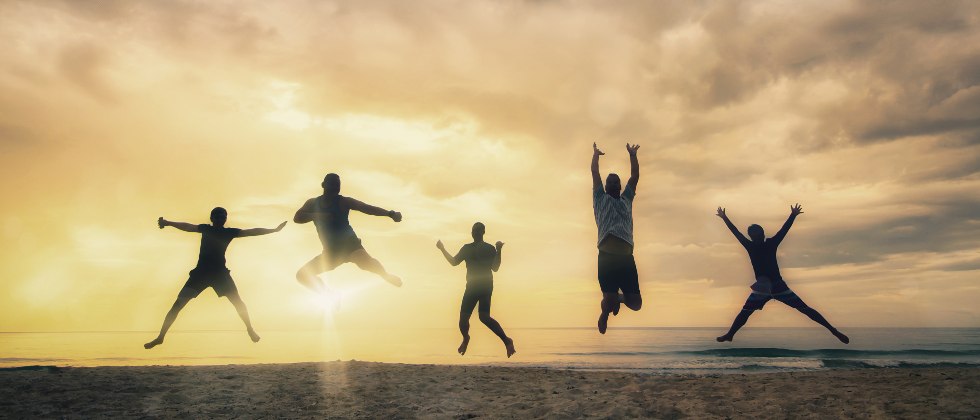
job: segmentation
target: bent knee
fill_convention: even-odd
[[[479,318],[481,322],[485,324],[493,321],[493,320],[489,313],[479,313]]]
[[[624,296],[624,304],[629,308],[635,311],[640,310],[642,306],[642,299],[641,295],[637,294],[630,294]]]

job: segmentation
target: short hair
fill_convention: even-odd
[[[325,176],[321,185],[325,190],[329,190],[338,193],[340,189],[341,183],[339,175],[335,173],[329,173]]]
[[[226,209],[225,209],[221,207],[216,207],[211,211],[210,215],[211,219],[219,216],[223,217],[227,217],[228,214]]]
[[[764,236],[764,230],[760,225],[756,224],[753,224],[748,227],[748,232],[750,236],[754,236],[756,235],[760,236]]]

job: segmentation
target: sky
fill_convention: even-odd
[[[605,151],[601,172],[629,173],[626,143],[638,143],[641,177],[634,206],[635,250],[645,307],[612,319],[614,326],[728,326],[754,281],[746,254],[714,213],[722,205],[739,229],[756,222],[774,234],[797,201],[805,209],[779,250],[783,277],[803,299],[840,327],[980,327],[980,30],[980,5],[974,2],[864,1],[617,1],[318,1],[0,1],[0,237],[0,331],[151,331],[156,329],[196,261],[200,235],[155,227],[157,218],[206,224],[211,207],[226,207],[231,227],[272,227],[290,221],[281,233],[232,241],[227,262],[259,330],[320,329],[326,312],[331,325],[346,328],[453,328],[466,270],[448,265],[434,245],[441,238],[453,252],[468,241],[471,224],[485,222],[488,242],[506,242],[493,298],[493,316],[506,327],[593,327],[600,308],[589,165],[594,141]],[[342,298],[340,309],[329,309],[295,281],[295,270],[321,251],[313,226],[292,224],[292,216],[305,200],[321,193],[320,182],[329,171],[341,174],[344,194],[405,215],[402,222],[354,213],[350,221],[370,253],[406,282],[400,290],[348,264],[322,277]],[[185,308],[174,329],[241,329],[232,305],[207,291]],[[750,321],[750,326],[812,326],[792,309],[773,305]]]

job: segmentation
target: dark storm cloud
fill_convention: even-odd
[[[808,230],[807,235],[793,239],[799,243],[798,254],[791,259],[799,266],[808,267],[832,264],[865,263],[878,261],[890,255],[922,252],[929,253],[943,253],[976,249],[977,238],[980,238],[980,197],[948,197],[939,202],[928,203],[930,212],[923,215],[902,216],[879,222],[868,223],[859,227],[845,228],[824,225],[820,230]]]

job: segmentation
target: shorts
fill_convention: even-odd
[[[339,266],[349,261],[350,255],[355,251],[363,248],[360,238],[355,237],[352,237],[341,240],[335,241],[319,255],[315,257],[305,264],[303,268],[310,267],[317,274],[332,270]]]
[[[625,294],[640,294],[637,269],[633,255],[624,255],[608,253],[603,251],[599,251],[598,258],[598,279],[602,293],[618,293],[619,289]]]
[[[774,299],[787,305],[795,309],[805,308],[807,306],[798,295],[791,290],[787,290],[773,294],[769,293],[762,293],[753,291],[749,296],[743,306],[743,310],[747,310],[751,311],[762,310],[767,302]]]
[[[460,310],[460,314],[470,315],[475,307],[479,304],[478,313],[490,313],[490,308],[493,289],[493,285],[492,281],[480,280],[482,281],[467,281],[466,288],[462,300]]]
[[[230,271],[225,268],[217,269],[206,269],[196,268],[189,272],[189,278],[179,293],[177,297],[188,298],[195,298],[202,292],[209,287],[213,288],[216,294],[220,297],[238,293],[237,287],[230,275]]]

